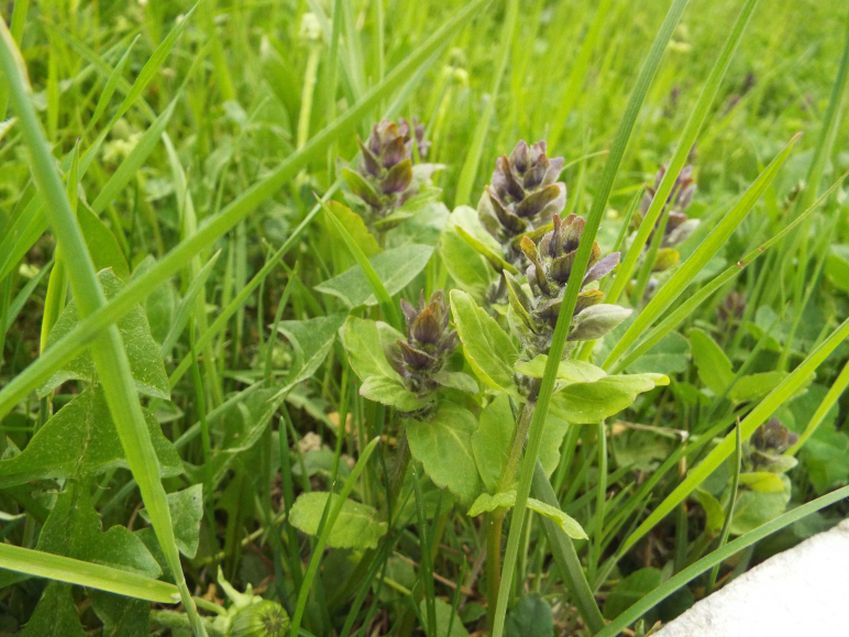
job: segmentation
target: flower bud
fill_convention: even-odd
[[[540,141],[531,146],[521,139],[509,156],[498,157],[490,185],[486,186],[486,196],[489,210],[482,210],[482,223],[498,239],[507,243],[519,235],[546,223],[552,216],[560,213],[564,209],[566,198],[566,185],[558,180],[564,165],[563,157],[547,158],[545,141]]]
[[[259,599],[253,603],[238,609],[233,616],[227,637],[285,637],[289,631],[290,620],[287,612],[280,604],[269,600]]]
[[[671,247],[679,244],[686,239],[699,224],[698,220],[688,218],[685,211],[691,204],[696,188],[696,184],[693,174],[693,169],[691,165],[686,165],[676,179],[664,205],[669,211],[661,247]],[[653,187],[648,187],[641,202],[640,211],[634,215],[633,223],[634,227],[638,227],[647,212],[665,174],[666,166],[661,166],[657,173]],[[658,226],[657,221],[649,239],[650,240]]]
[[[414,121],[412,126],[404,119],[397,122],[384,120],[374,126],[366,142],[359,141],[362,158],[361,164],[357,170],[344,170],[343,174],[350,189],[358,197],[378,216],[384,217],[401,205],[415,193],[413,166],[415,160],[423,159],[427,156],[430,144],[424,139],[424,125]]]
[[[390,350],[387,357],[395,370],[401,375],[409,389],[417,393],[422,393],[434,389],[437,384],[432,377],[441,370],[447,357],[453,352],[458,343],[457,333],[449,326],[449,310],[441,291],[437,291],[431,297],[430,302],[426,303],[422,294],[417,308],[405,300],[401,300],[401,308],[407,324],[407,339],[398,341]]]

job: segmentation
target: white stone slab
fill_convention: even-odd
[[[849,519],[828,531],[814,536],[791,549],[770,558],[739,577],[720,590],[704,599],[653,635],[660,637],[849,637]]]

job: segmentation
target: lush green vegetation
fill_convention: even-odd
[[[840,1],[532,1],[406,2],[315,0],[304,2],[16,2],[0,4],[0,535],[0,634],[55,635],[590,635],[645,634],[760,560],[834,524],[849,512],[849,404],[849,218],[844,178],[849,166],[845,101],[849,82],[849,14]]]

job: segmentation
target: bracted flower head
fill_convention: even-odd
[[[755,449],[760,452],[765,453],[782,454],[799,440],[797,434],[789,430],[776,418],[772,418],[760,426],[755,432],[752,437],[752,443]]]
[[[405,317],[407,328],[407,338],[396,343],[388,357],[395,370],[401,375],[409,389],[417,393],[422,393],[434,389],[437,384],[432,376],[441,370],[447,358],[454,350],[458,343],[457,333],[449,326],[449,310],[441,291],[437,291],[431,297],[430,301],[425,303],[423,293],[417,308],[405,300],[401,300],[401,307]]]
[[[413,194],[413,164],[415,159],[424,159],[427,155],[430,144],[424,139],[424,126],[414,121],[412,126],[402,118],[399,122],[384,120],[374,126],[366,142],[359,142],[363,160],[357,171],[346,170],[344,173],[350,189],[371,208],[373,212],[379,216],[384,216],[403,203]]]
[[[525,272],[533,297],[526,295],[513,279],[507,276],[508,292],[512,307],[534,334],[543,337],[537,347],[544,349],[555,327],[564,295],[585,228],[585,220],[578,215],[570,214],[564,218],[557,214],[552,218],[553,228],[536,243],[527,236],[521,238],[519,246],[530,264]],[[570,340],[590,340],[603,335],[622,321],[630,314],[630,310],[613,305],[602,304],[603,294],[593,283],[610,273],[619,262],[620,254],[616,252],[602,257],[600,245],[594,241],[592,245],[589,266],[582,281],[575,309],[573,326],[569,336]]]
[[[690,220],[685,211],[691,205],[696,189],[696,183],[694,178],[692,165],[686,165],[676,179],[665,204],[669,211],[668,218],[663,237],[661,248],[670,248],[682,242],[695,228],[698,224],[698,220]],[[657,173],[653,187],[648,187],[642,199],[639,213],[634,215],[634,225],[638,226],[647,212],[666,172],[666,166],[661,166]]]
[[[752,436],[748,461],[754,470],[783,473],[792,468],[796,465],[796,459],[783,454],[798,441],[798,435],[788,429],[776,418],[772,418],[757,429]]]
[[[563,169],[564,161],[563,157],[549,158],[546,154],[546,142],[540,141],[530,146],[522,139],[517,144],[509,156],[501,156],[496,161],[496,167],[486,191],[491,210],[482,214],[482,221],[493,236],[505,243],[526,232],[548,222],[549,218],[563,210],[566,199],[566,187],[564,183],[557,181]]]

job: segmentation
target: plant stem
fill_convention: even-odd
[[[485,573],[488,605],[487,609],[489,625],[493,625],[495,614],[495,606],[494,601],[497,597],[500,584],[501,564],[501,544],[505,514],[505,510],[498,509],[487,514],[485,521],[487,527],[486,540],[486,554]]]

